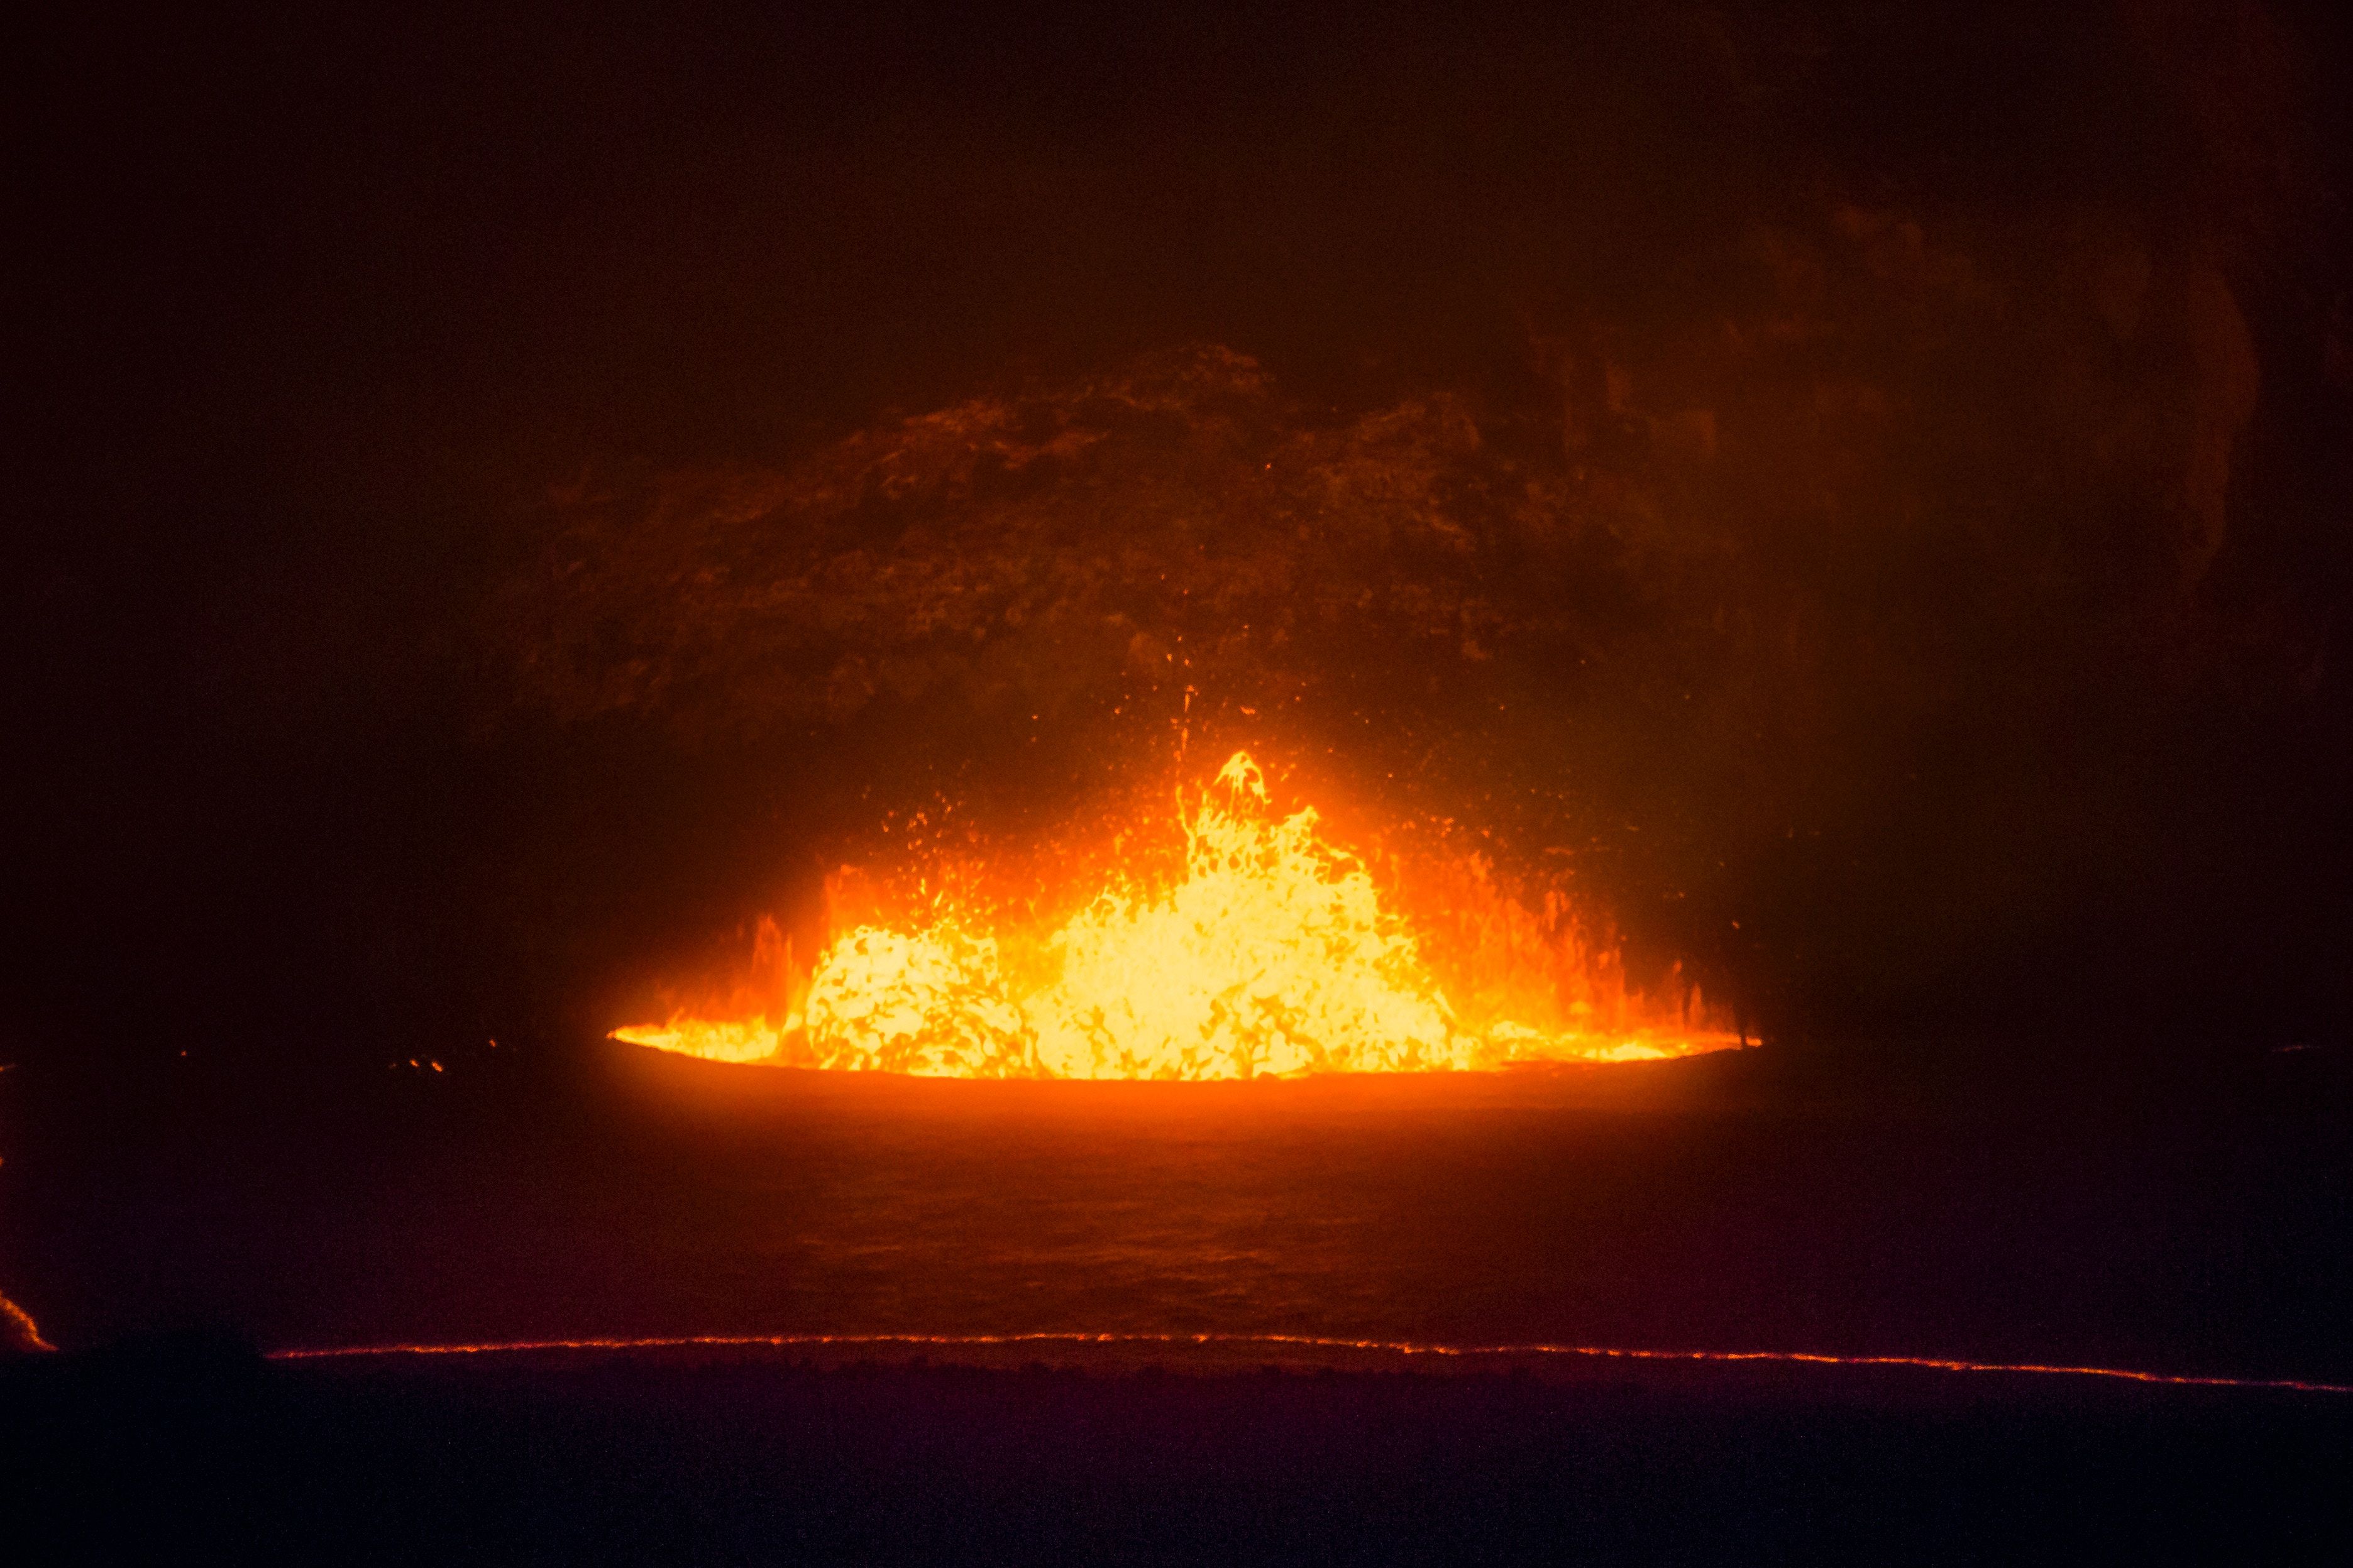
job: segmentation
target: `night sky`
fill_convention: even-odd
[[[662,20],[531,13],[51,17],[18,54],[8,598],[7,1057],[137,1074],[195,1051],[227,1064],[368,1073],[428,1042],[601,1030],[628,990],[793,898],[881,810],[951,793],[1021,821],[1077,801],[1103,757],[1157,744],[1183,685],[1153,660],[1183,643],[1207,713],[1290,701],[1289,729],[1248,731],[1410,811],[1473,817],[1513,854],[1566,853],[1641,954],[1681,957],[1786,1049],[2160,1061],[2344,1037],[2353,915],[2344,878],[2353,721],[2346,649],[2348,367],[2341,27],[2318,7],[1602,5],[1559,16],[1115,7],[1089,16],[683,9]],[[917,436],[922,473],[875,478]]]

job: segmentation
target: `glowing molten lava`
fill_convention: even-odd
[[[794,973],[788,946],[765,921],[754,961],[767,995],[746,1016],[711,1019],[683,1010],[664,1024],[624,1027],[617,1038],[712,1059],[945,1076],[1201,1079],[1338,1071],[1404,1072],[1496,1067],[1517,1060],[1650,1060],[1730,1045],[1733,1037],[1708,1026],[1695,990],[1656,1006],[1623,986],[1613,953],[1590,952],[1556,900],[1543,918],[1497,893],[1476,865],[1446,889],[1445,912],[1419,931],[1388,905],[1365,862],[1324,842],[1313,807],[1284,816],[1272,810],[1262,772],[1246,753],[1236,753],[1206,793],[1177,813],[1184,842],[1168,874],[1155,880],[1123,874],[1060,921],[999,918],[981,898],[935,887],[902,919],[848,924],[805,977]]]

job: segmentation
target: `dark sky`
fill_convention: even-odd
[[[79,13],[26,36],[12,110],[17,233],[9,533],[6,1056],[139,1063],[182,1049],[380,1064],[387,1042],[597,1023],[616,987],[722,932],[806,871],[860,800],[987,764],[989,710],[878,616],[838,647],[790,617],[684,600],[723,479],[786,498],[727,558],[750,589],[833,562],[1085,554],[1089,496],[1125,545],[1199,550],[1216,584],[1274,559],[1235,476],[1306,452],[1361,489],[1411,456],[1423,482],[1381,543],[1279,562],[1314,584],[1452,593],[1447,675],[1409,696],[1351,686],[1303,654],[1317,736],[1361,727],[1368,758],[1422,757],[1424,798],[1525,785],[1555,805],[1506,825],[1531,847],[1569,834],[1637,940],[1693,957],[1778,1037],[1925,1049],[2054,1040],[2179,1052],[2340,1034],[2353,1019],[2353,905],[2342,877],[2353,744],[2345,642],[2348,363],[2341,28],[2316,7],[1621,5],[1471,17],[1132,5],[1071,16],[667,7],[660,20],[469,7],[463,16]],[[934,411],[982,406],[1112,431],[1087,464],[826,519],[794,499]],[[1262,391],[1208,447],[1203,405],[1114,429],[1086,401],[1210,345],[1249,362]],[[661,693],[583,706],[532,675],[552,647],[595,679],[661,654]],[[817,701],[848,663],[918,658],[929,674],[876,702]],[[1426,626],[1402,614],[1358,632],[1367,670],[1420,666]],[[588,529],[593,604],[546,576]],[[1100,738],[1075,695],[1049,749],[1076,755]],[[1469,602],[1504,628],[1496,649],[1461,654]],[[1414,552],[1413,527],[1472,541],[1445,563]],[[1241,659],[1219,699],[1240,703],[1274,666]],[[1121,640],[1169,630],[1136,604]],[[1527,720],[1472,719],[1496,691]]]

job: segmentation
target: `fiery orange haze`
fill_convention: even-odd
[[[839,922],[812,970],[800,972],[773,922],[763,921],[752,984],[729,1008],[681,1008],[665,1022],[619,1028],[617,1038],[713,1060],[970,1078],[1216,1079],[1342,1071],[1408,1072],[1493,1068],[1521,1061],[1620,1061],[1676,1057],[1734,1043],[1678,973],[1657,1000],[1626,988],[1614,950],[1589,946],[1557,894],[1535,911],[1496,889],[1481,862],[1421,868],[1432,894],[1419,921],[1404,913],[1362,859],[1325,842],[1315,810],[1276,811],[1259,764],[1239,752],[1173,816],[1183,842],[1158,877],[1131,863],[1096,870],[1093,897],[1060,918],[1005,913],[965,867],[934,865],[916,897],[890,917]]]

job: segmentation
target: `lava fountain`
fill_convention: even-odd
[[[1237,752],[1205,787],[1179,792],[1173,809],[1123,826],[1105,857],[1063,877],[1083,889],[1076,899],[1009,899],[997,868],[936,854],[902,888],[881,887],[849,870],[829,883],[829,933],[815,963],[803,971],[776,924],[763,921],[751,969],[725,1005],[680,1006],[665,1021],[616,1029],[616,1038],[713,1060],[947,1077],[1201,1079],[1340,1072],[1415,1072],[1492,1068],[1529,1061],[1610,1062],[1669,1058],[1736,1043],[1677,969],[1655,995],[1629,988],[1616,946],[1593,941],[1557,892],[1533,908],[1499,889],[1484,860],[1427,856],[1380,879],[1367,858],[1331,843],[1313,805],[1277,810],[1260,764]]]

